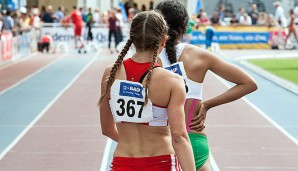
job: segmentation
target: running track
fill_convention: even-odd
[[[113,62],[115,56],[104,50],[98,54],[79,55],[75,53],[51,55],[37,54],[25,60],[19,61],[0,68],[0,171],[53,171],[70,171],[100,170],[103,161],[110,160],[115,143],[111,143],[111,148],[106,148],[107,138],[101,135],[98,110],[96,105],[99,94],[99,85],[104,68]],[[259,91],[235,102],[218,107],[209,111],[206,125],[212,154],[215,160],[213,170],[242,170],[246,171],[256,170],[273,171],[278,170],[289,171],[298,170],[298,100],[297,96],[256,74],[249,71],[259,84]],[[204,98],[207,99],[221,92],[225,91],[230,84],[219,79],[210,73],[206,79],[204,87]],[[223,51],[220,56],[230,62],[237,64],[233,58],[243,55],[243,51]],[[101,160],[106,149],[105,160]],[[252,55],[258,52],[249,51]]]

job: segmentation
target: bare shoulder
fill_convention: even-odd
[[[216,54],[205,49],[197,46],[196,45],[188,44],[185,46],[185,50],[184,48],[182,57],[185,53],[185,55],[191,57],[193,61],[194,60],[198,59],[199,60],[203,60],[204,62],[208,62],[214,59],[215,58],[217,58]]]
[[[107,76],[109,76],[111,72],[113,65],[110,65],[106,67],[103,74],[102,79],[102,81],[106,80]]]

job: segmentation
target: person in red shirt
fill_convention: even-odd
[[[78,40],[81,41],[82,31],[83,21],[81,12],[78,10],[76,6],[73,6],[73,10],[69,15],[64,18],[67,18],[65,19],[70,18],[74,26],[74,34],[75,48],[78,48],[77,44]]]
[[[48,54],[49,53],[50,47],[52,40],[52,39],[51,35],[46,33],[46,34],[42,36],[40,41],[38,45],[38,47],[39,51],[43,53],[45,48]]]

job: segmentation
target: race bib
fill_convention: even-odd
[[[120,122],[122,121],[127,122],[142,123],[146,123],[150,122],[153,118],[152,107],[152,103],[149,98],[146,106],[142,106],[144,105],[145,97],[145,91],[143,85],[137,82],[133,82],[125,80],[115,80],[111,88],[111,94],[110,105],[112,113],[116,122]]]
[[[183,79],[187,78],[186,72],[185,71],[184,66],[182,62],[179,62],[175,63],[164,68],[175,73],[183,77]]]
[[[183,62],[177,62],[173,64],[166,67],[164,67],[164,68],[177,74],[183,77],[185,85],[186,93],[190,93],[190,90],[189,89],[186,81],[187,77],[184,67]]]

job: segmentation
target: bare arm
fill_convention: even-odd
[[[112,139],[117,142],[118,142],[119,138],[118,129],[117,131],[116,125],[113,118],[109,104],[109,91],[108,93],[104,98],[99,108],[100,112],[100,122],[101,124],[102,134]],[[101,94],[103,94],[106,90],[106,80],[107,76],[109,76],[111,68],[109,67],[105,70],[101,83]]]
[[[193,153],[191,145],[186,130],[185,121],[184,106],[184,102],[186,97],[184,83],[181,77],[175,76],[174,80],[172,84],[171,97],[170,101],[168,105],[168,110],[169,122],[172,138],[172,144],[174,149],[182,168],[182,170],[187,171],[195,171],[195,165]]]
[[[235,86],[229,89],[225,92],[215,97],[208,100],[204,101],[201,107],[198,115],[194,118],[193,117],[192,129],[196,129],[201,128],[198,124],[203,123],[206,118],[206,114],[209,109],[220,105],[234,101],[256,90],[257,90],[257,85],[255,81],[245,72],[241,69],[236,66],[226,62],[218,58],[213,54],[209,52],[206,52],[206,55],[208,55],[208,59],[210,64],[210,70],[213,72],[226,80],[236,84]]]

